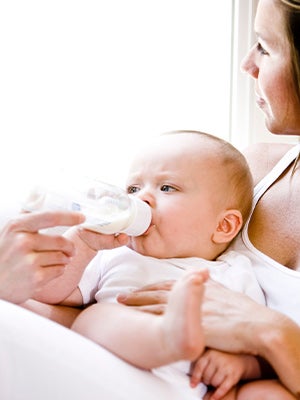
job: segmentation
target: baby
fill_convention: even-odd
[[[150,145],[136,156],[129,171],[127,182],[127,191],[130,195],[137,196],[148,204],[152,211],[152,221],[148,230],[141,236],[126,238],[122,235],[111,237],[77,229],[68,233],[75,243],[77,254],[63,276],[59,278],[40,295],[38,300],[75,306],[97,302],[84,310],[74,323],[73,329],[95,341],[134,365],[147,369],[156,369],[156,374],[175,374],[174,382],[178,384],[180,376],[186,383],[190,367],[189,363],[171,365],[168,370],[157,367],[183,360],[195,361],[204,352],[205,344],[201,323],[201,301],[204,289],[204,282],[210,277],[233,289],[246,293],[257,301],[264,302],[264,297],[257,283],[248,258],[236,253],[225,251],[240,230],[250,211],[252,198],[252,178],[246,162],[241,153],[226,141],[208,134],[191,131],[178,131],[160,136]],[[172,290],[166,313],[162,317],[140,312],[115,303],[117,294],[125,288],[137,288],[143,285],[165,279],[179,280]],[[113,250],[97,250],[117,245],[115,244],[128,244]],[[200,385],[197,392],[204,393],[204,385]]]

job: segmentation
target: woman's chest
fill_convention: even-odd
[[[300,271],[300,197],[300,179],[299,174],[295,174],[292,179],[287,175],[282,178],[266,192],[257,204],[249,225],[249,237],[254,246],[261,251],[278,262],[292,269]]]

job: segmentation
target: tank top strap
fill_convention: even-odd
[[[266,176],[262,180],[258,182],[254,188],[252,208],[248,218],[242,230],[241,236],[242,236],[244,243],[248,243],[248,246],[253,247],[248,236],[248,231],[249,223],[251,219],[253,212],[259,200],[262,196],[267,190],[279,177],[297,157],[300,151],[300,144],[294,146],[286,153],[284,155]]]
[[[284,155],[267,175],[255,186],[254,191],[252,211],[254,209],[257,203],[260,198],[266,191],[280,176],[296,158],[300,151],[300,143],[299,145],[294,146]]]

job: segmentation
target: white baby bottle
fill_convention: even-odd
[[[60,178],[57,182],[33,188],[22,205],[23,210],[29,212],[45,210],[67,210],[80,211],[85,215],[86,219],[82,225],[87,229],[101,233],[108,234],[125,233],[131,236],[138,236],[143,234],[149,227],[151,220],[151,210],[148,204],[139,199],[133,195],[128,195],[123,189],[103,182],[98,180],[80,179],[64,181],[64,183]]]

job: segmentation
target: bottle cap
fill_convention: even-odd
[[[149,205],[145,202],[134,196],[130,196],[133,203],[134,213],[131,224],[125,229],[121,231],[131,236],[138,236],[143,234],[148,228],[151,222],[152,216],[151,209]]]

